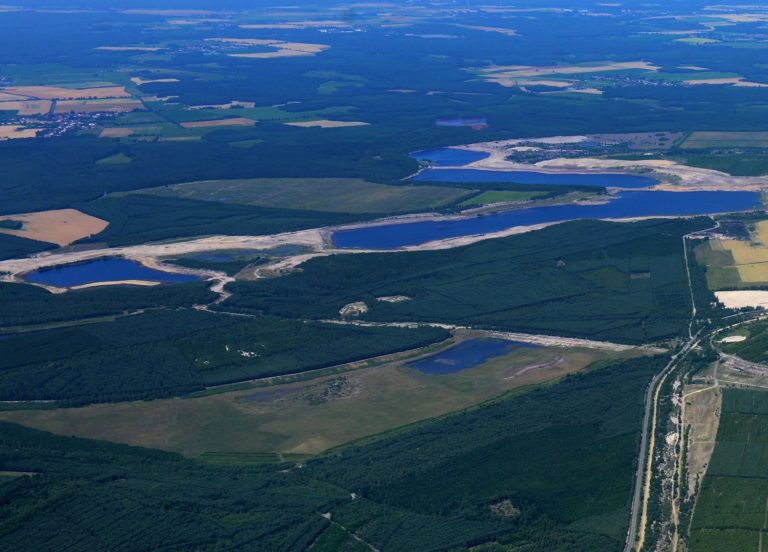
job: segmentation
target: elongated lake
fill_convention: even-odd
[[[457,372],[480,365],[493,358],[504,355],[515,349],[522,348],[532,348],[536,346],[530,344],[496,339],[469,339],[436,354],[427,357],[407,364],[407,366],[431,375],[443,375]]]
[[[452,148],[438,148],[440,149],[425,150],[412,153],[411,157],[420,161],[426,161],[431,162],[433,166],[437,167],[446,166],[462,166],[489,157],[486,153],[460,149]]]
[[[382,225],[337,231],[332,236],[333,243],[339,248],[373,249],[390,249],[421,244],[435,240],[498,232],[515,227],[583,219],[618,219],[655,216],[677,216],[747,211],[760,206],[760,195],[756,192],[705,192],[624,191],[614,199],[604,204],[577,204],[555,205],[513,210],[465,218]]]
[[[64,288],[99,282],[110,282],[128,280],[137,280],[154,281],[164,283],[180,283],[194,281],[200,279],[193,275],[160,271],[144,266],[137,262],[127,259],[116,257],[111,257],[43,269],[26,274],[25,278],[29,281]]]

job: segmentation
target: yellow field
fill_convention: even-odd
[[[214,127],[227,126],[252,126],[256,124],[255,120],[239,117],[237,118],[232,118],[215,120],[186,122],[179,124],[183,127],[189,129]]]
[[[18,139],[35,138],[41,129],[29,129],[19,125],[0,125],[0,141],[12,139]]]
[[[284,125],[307,128],[315,127],[322,128],[332,128],[353,127],[368,126],[371,124],[366,122],[352,121],[317,120],[312,121],[305,121],[284,123]]]
[[[273,452],[315,454],[350,441],[465,408],[523,386],[554,380],[582,369],[592,362],[616,354],[583,349],[519,349],[480,366],[445,376],[430,376],[407,367],[398,361],[304,382],[287,383],[191,399],[174,399],[97,405],[51,411],[20,411],[0,413],[0,418],[60,434],[100,439],[179,452],[189,456],[198,456],[207,452]]]
[[[458,24],[455,26],[462,28],[473,30],[477,30],[482,31],[499,33],[510,37],[517,36],[517,32],[512,29],[496,27],[470,25]]]
[[[0,228],[0,232],[24,238],[55,244],[61,246],[68,245],[78,240],[101,232],[108,226],[108,222],[73,209],[64,209],[31,213],[1,216],[0,220],[10,220],[22,222],[24,226],[18,230]]]

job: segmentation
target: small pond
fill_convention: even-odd
[[[470,339],[453,346],[443,351],[419,360],[408,363],[407,366],[429,375],[442,375],[454,373],[480,365],[493,358],[504,355],[515,349],[524,348],[533,348],[537,346],[526,343],[495,339]]]

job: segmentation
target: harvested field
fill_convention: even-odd
[[[131,98],[124,99],[77,100],[66,100],[58,102],[55,109],[56,114],[72,112],[81,113],[96,113],[100,112],[119,113],[123,113],[138,110],[147,110],[141,101]]]
[[[330,45],[303,43],[287,42],[267,40],[249,39],[220,39],[222,40],[244,46],[251,45],[255,45],[268,46],[276,49],[271,52],[243,53],[233,53],[227,54],[231,57],[251,59],[264,59],[305,56],[312,56],[322,52],[330,48]]]
[[[52,100],[20,100],[18,101],[0,101],[0,111],[17,111],[19,115],[44,115],[49,113],[52,104]]]
[[[383,213],[428,210],[452,203],[474,192],[470,190],[431,186],[390,186],[372,183],[359,179],[244,179],[240,180],[222,180],[186,183],[139,190],[133,193],[176,197],[201,201],[220,202],[267,207],[301,209],[331,212],[369,213]]]
[[[79,89],[53,86],[15,86],[2,89],[3,93],[15,94],[38,99],[52,99],[65,100],[88,99],[125,98],[129,98],[130,94],[121,86],[109,86]]]
[[[252,126],[256,124],[255,120],[239,117],[237,118],[219,119],[215,120],[201,121],[195,121],[180,123],[183,128],[191,129],[227,126]]]
[[[240,28],[247,29],[304,29],[311,28],[334,27],[348,27],[351,25],[347,22],[335,20],[321,20],[319,21],[309,21],[285,23],[263,24],[246,24],[240,25]]]
[[[360,362],[350,371],[302,382],[269,385],[207,397],[133,402],[48,411],[1,412],[0,418],[62,434],[102,439],[175,451],[190,456],[198,456],[207,452],[277,452],[315,454],[337,445],[471,406],[515,388],[555,380],[582,369],[595,360],[616,358],[616,354],[580,349],[570,350],[539,348],[518,349],[473,368],[445,376],[430,376],[402,365],[414,354],[395,355],[389,362]]]
[[[732,78],[700,79],[685,80],[683,84],[694,85],[733,85],[739,87],[768,87],[768,84],[747,81],[741,77],[734,77]]]
[[[0,220],[10,220],[22,222],[24,226],[18,230],[0,228],[0,232],[38,241],[53,243],[60,246],[68,245],[78,240],[101,232],[108,226],[108,222],[73,209],[64,209],[2,216]]]
[[[481,31],[499,33],[511,37],[517,36],[517,32],[512,29],[496,27],[458,24],[457,27],[472,30],[476,30]]]
[[[140,77],[133,77],[130,79],[135,85],[140,86],[145,84],[158,83],[172,83],[179,82],[179,79],[173,78],[148,79],[143,79]]]
[[[110,127],[102,129],[99,135],[102,138],[123,138],[131,136],[134,132],[134,130],[130,128],[118,127]]]
[[[318,127],[319,128],[337,128],[352,127],[369,126],[371,123],[356,121],[345,121],[323,120],[315,120],[313,121],[304,121],[284,123],[285,125],[290,126],[306,128]]]
[[[135,51],[142,52],[156,52],[164,49],[161,47],[133,46],[102,46],[94,48],[96,50],[106,51],[123,52]]]
[[[12,139],[21,139],[34,138],[43,129],[32,129],[26,128],[20,125],[0,125],[0,141]]]

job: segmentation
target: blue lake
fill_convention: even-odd
[[[462,166],[488,157],[487,153],[451,148],[439,148],[441,149],[426,150],[415,152],[409,156],[420,161],[430,161],[435,167],[448,166]],[[417,177],[416,180],[422,180]]]
[[[478,182],[500,182],[507,183],[530,184],[569,185],[604,187],[639,188],[651,187],[659,182],[655,179],[647,176],[630,174],[610,173],[560,173],[554,174],[531,171],[497,171],[470,169],[452,169],[430,168],[423,171],[413,178],[413,180],[428,182],[432,181],[469,183]],[[450,155],[447,162],[435,163],[435,167],[467,164],[465,163],[450,163]],[[421,152],[438,156],[431,152]],[[440,153],[445,150],[435,150]]]
[[[164,283],[176,283],[189,282],[198,280],[197,276],[160,271],[146,267],[134,261],[116,257],[111,257],[39,270],[26,274],[25,277],[28,281],[60,287],[70,287],[92,283],[128,280],[139,280],[158,281]]]
[[[407,364],[407,366],[431,375],[443,375],[458,372],[484,363],[490,359],[506,354],[514,349],[521,348],[533,348],[537,346],[525,343],[493,339],[472,339],[460,343],[434,355]]]
[[[751,210],[760,206],[760,195],[756,192],[673,192],[651,191],[624,191],[615,199],[605,204],[595,205],[556,205],[506,211],[463,219],[395,224],[338,231],[332,235],[335,246],[342,248],[375,249],[389,249],[420,244],[435,240],[502,231],[514,227],[582,219],[627,218],[654,216],[664,216],[710,214]]]

